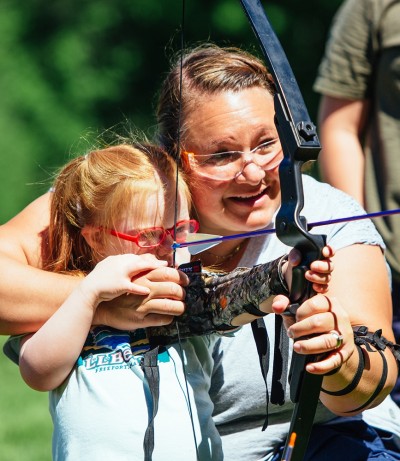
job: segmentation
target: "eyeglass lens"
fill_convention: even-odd
[[[232,151],[219,153],[208,155],[198,155],[190,154],[189,159],[193,168],[203,175],[211,178],[224,179],[233,179],[241,173],[247,164],[253,163],[263,169],[268,170],[276,168],[281,162],[283,155],[280,145],[277,139],[263,143],[247,153],[239,151]],[[248,155],[252,156],[251,162],[248,159]]]
[[[164,240],[168,234],[175,240],[179,243],[185,242],[188,234],[197,232],[198,228],[198,223],[194,220],[188,220],[186,221],[181,221],[176,224],[176,236],[174,235],[175,231],[175,228],[165,229],[161,227],[155,228],[144,229],[138,232],[137,236],[137,240],[138,246],[145,248],[160,245]]]

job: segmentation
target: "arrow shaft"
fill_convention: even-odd
[[[178,243],[176,241],[173,245],[173,249],[208,244],[217,244],[225,241],[243,238],[249,238],[276,233],[275,227],[270,229],[265,229],[230,235],[213,237],[205,239],[188,242]],[[369,213],[355,216],[338,218],[329,220],[313,222],[308,224],[308,230],[311,230],[312,228],[341,223],[367,219],[371,219],[393,215],[400,214],[400,208],[397,209],[387,210],[386,211]]]

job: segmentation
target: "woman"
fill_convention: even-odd
[[[229,235],[270,227],[280,204],[279,162],[282,158],[282,150],[274,122],[273,83],[263,64],[252,56],[237,49],[223,49],[213,46],[204,46],[189,52],[179,59],[167,77],[161,90],[158,109],[161,143],[172,153],[179,152],[181,161],[188,175],[193,199],[193,209],[200,223],[200,232],[221,235]],[[323,227],[323,231],[336,251],[334,259],[335,271],[327,296],[318,295],[307,301],[297,310],[296,323],[288,327],[288,335],[296,340],[295,351],[304,354],[320,354],[329,351],[332,330],[338,330],[343,336],[343,345],[322,360],[307,365],[308,372],[325,375],[316,418],[317,422],[332,422],[318,428],[318,439],[325,441],[319,452],[317,440],[311,439],[307,459],[334,459],[335,451],[326,441],[344,431],[347,437],[353,437],[346,424],[334,419],[333,414],[343,416],[355,415],[382,402],[388,394],[396,379],[397,367],[393,354],[386,347],[384,359],[377,353],[355,344],[352,328],[364,325],[372,332],[382,329],[384,336],[392,341],[390,292],[381,239],[369,221]],[[223,439],[224,453],[227,459],[271,459],[287,435],[291,406],[287,394],[283,406],[270,408],[270,424],[265,434],[261,432],[265,411],[265,398],[261,374],[258,369],[257,355],[249,325],[245,326],[232,338],[221,338],[212,350],[213,368],[210,395],[215,405],[214,418]],[[267,261],[286,252],[285,246],[272,235],[250,239],[229,240],[199,255],[205,265],[215,265],[224,270],[231,270],[239,265],[247,266]],[[349,197],[308,177],[304,177],[305,206],[303,212],[309,222],[363,213],[362,209]],[[375,455],[375,449],[364,449],[369,429],[360,421],[353,424],[354,459],[366,459]],[[400,433],[395,424],[379,422],[379,412],[373,412],[368,419],[376,426]],[[269,337],[275,337],[270,315],[266,320]],[[177,121],[181,120],[180,146],[176,144]],[[386,361],[389,371],[385,383],[380,382]],[[363,371],[358,384],[356,378],[358,368]],[[376,451],[386,452],[376,441]],[[360,357],[365,357],[366,365],[360,364]],[[310,339],[298,339],[305,336],[314,336]],[[182,71],[182,89],[179,81]],[[400,422],[397,412],[396,425]],[[240,356],[240,368],[236,363]]]
[[[171,151],[176,151],[177,121],[182,110],[182,147],[192,189],[194,210],[201,221],[201,232],[226,235],[270,226],[280,203],[280,188],[277,167],[281,153],[273,118],[274,114],[271,79],[264,66],[257,59],[234,50],[229,52],[211,46],[190,53],[184,60],[184,80],[182,108],[179,103],[179,68],[175,68],[168,77],[161,94],[159,112],[162,141]],[[328,298],[318,294],[299,308],[295,324],[287,331],[294,338],[316,333],[313,339],[297,341],[296,350],[301,353],[329,352],[326,359],[308,365],[308,371],[326,374],[341,366],[338,372],[324,377],[323,388],[329,392],[340,391],[353,382],[359,365],[359,348],[355,346],[352,326],[365,325],[372,331],[382,328],[385,337],[392,341],[388,279],[382,251],[383,243],[370,222],[329,226],[324,229],[330,243],[339,250],[334,258],[335,272]],[[286,397],[284,406],[271,408],[270,425],[265,433],[260,432],[265,416],[265,385],[260,374],[257,353],[249,327],[244,327],[232,338],[224,338],[207,345],[210,354],[203,361],[204,373],[211,378],[210,394],[215,404],[214,419],[222,436],[225,460],[271,459],[280,448],[287,434],[292,406]],[[40,244],[40,232],[47,227],[48,198],[43,197],[0,229],[1,266],[5,268],[0,284],[3,302],[0,306],[1,329],[5,333],[35,331],[65,299],[75,283],[74,279],[54,273],[49,283],[48,274],[34,268],[41,266],[41,256],[37,250]],[[127,329],[170,322],[172,316],[182,309],[184,277],[172,268],[163,268],[150,271],[145,282],[151,293],[145,298],[132,296],[120,298],[112,305],[101,304],[96,311],[94,322]],[[309,459],[334,459],[335,452],[326,441],[328,429],[336,437],[334,415],[359,413],[358,407],[378,405],[390,391],[397,373],[395,360],[388,347],[383,351],[389,374],[373,401],[367,402],[378,386],[384,363],[382,356],[362,347],[368,366],[363,369],[360,381],[353,391],[339,397],[321,392],[322,407],[318,410],[317,421],[330,421],[331,425],[320,425],[314,435],[318,441],[325,441],[320,453],[308,452]],[[269,261],[288,252],[274,236],[236,242],[229,240],[201,255],[204,263],[228,270],[240,265],[253,265],[258,261]],[[362,211],[352,200],[328,187],[305,177],[305,215],[311,223],[314,217],[337,217],[339,205],[343,207],[343,214],[357,214]],[[350,421],[351,429],[358,429],[357,438],[348,437],[353,453],[367,459],[374,451],[398,459],[382,446],[368,448],[369,454],[363,451],[364,443],[381,443],[379,436],[362,421]],[[233,150],[247,152],[243,154],[228,154],[229,176],[206,172],[210,155]],[[395,432],[400,425],[394,412],[386,422],[378,419],[385,412],[380,408],[370,419],[374,425]],[[274,334],[272,323],[273,316],[267,316],[266,323],[272,341]],[[332,329],[340,332],[344,342],[339,349],[334,349],[338,343]],[[318,450],[318,444],[311,439],[310,449]],[[19,290],[19,281],[22,277],[26,290]],[[284,303],[275,309],[279,314],[286,307]],[[37,221],[38,212],[43,221]],[[49,294],[48,285],[54,288]]]

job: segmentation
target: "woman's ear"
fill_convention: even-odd
[[[104,245],[102,235],[102,231],[98,228],[89,226],[85,226],[81,231],[81,234],[87,243],[94,251],[98,253],[102,253],[101,249],[102,250]]]

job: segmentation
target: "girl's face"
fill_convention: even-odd
[[[248,152],[265,142],[278,138],[276,142],[278,156],[282,154],[278,136],[274,122],[274,109],[273,98],[266,90],[259,88],[252,88],[237,92],[225,92],[198,99],[186,121],[183,142],[184,150],[199,155],[205,155],[229,151],[239,151]],[[243,171],[234,179],[217,179],[204,176],[194,168],[190,170],[189,177],[194,207],[201,225],[201,232],[224,235],[260,229],[271,223],[275,213],[280,205],[280,186],[277,164],[272,170],[265,170],[251,161],[244,166]]]
[[[130,235],[136,235],[138,231],[148,229],[155,227],[162,227],[165,229],[173,229],[174,225],[174,196],[169,200],[165,198],[163,193],[160,189],[160,192],[150,195],[146,203],[143,203],[143,209],[146,211],[140,219],[140,226],[138,227],[138,219],[135,220],[134,211],[138,204],[133,204],[132,209],[132,213],[127,210],[124,217],[121,219],[115,229],[118,232]],[[168,232],[165,239],[159,246],[152,248],[142,248],[133,242],[117,236],[106,234],[100,253],[102,259],[108,256],[128,253],[139,254],[152,254],[161,260],[165,260],[172,266],[174,259],[172,246],[173,242],[173,238]],[[185,196],[181,193],[179,199],[179,210],[177,221],[188,220],[189,216],[188,204]],[[177,266],[190,260],[190,256],[187,248],[177,248],[175,255],[175,265]]]

